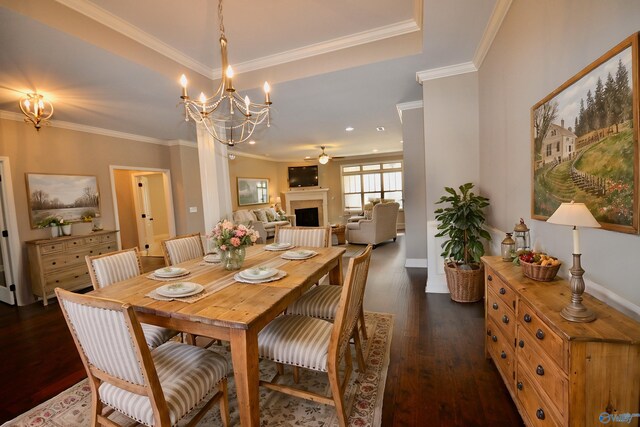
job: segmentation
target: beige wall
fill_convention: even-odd
[[[204,223],[199,161],[197,148],[195,144],[185,144],[179,143],[170,147],[171,181],[174,209],[176,228],[176,235],[198,233],[206,234]],[[190,212],[191,207],[195,208],[197,212]]]
[[[277,196],[278,196],[279,182],[278,168],[281,163],[260,159],[246,157],[238,155],[235,159],[229,161],[229,169],[231,193],[232,207],[233,211],[240,209],[257,209],[270,206],[274,204]],[[269,193],[270,203],[263,204],[238,207],[237,178],[265,178],[269,180]]]
[[[480,94],[480,178],[482,189],[491,199],[490,224],[504,231],[512,230],[519,217],[530,218],[531,205],[530,194],[531,189],[530,108],[572,76],[640,28],[640,2],[633,0],[602,1],[598,0],[564,1],[540,0],[535,1],[514,1],[479,72]],[[591,281],[600,285],[620,304],[633,304],[636,310],[640,309],[640,289],[638,277],[634,269],[624,267],[636,265],[640,248],[640,236],[595,229],[581,230],[582,265],[586,271],[587,291],[592,293]],[[564,264],[561,274],[566,278],[571,261],[571,232],[568,228],[528,219],[533,238],[540,247],[563,260]]]
[[[97,176],[103,229],[115,229],[115,220],[109,166],[114,165],[133,167],[170,169],[171,165],[170,151],[168,146],[140,142],[53,127],[46,127],[37,132],[34,128],[20,121],[0,119],[0,156],[8,156],[11,168],[19,238],[21,242],[50,237],[49,230],[30,228],[25,173],[41,173],[93,175]],[[22,244],[24,262],[17,280],[18,284],[19,304],[25,304],[32,300],[30,285],[27,273],[26,250]],[[91,223],[78,223],[73,225],[73,234],[85,234],[91,232]],[[197,198],[201,200],[201,194],[198,187]],[[196,161],[195,165],[196,175],[198,169]],[[190,163],[189,168],[193,169],[194,165]]]

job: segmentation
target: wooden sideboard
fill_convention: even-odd
[[[486,357],[493,359],[525,423],[529,426],[569,426],[573,427],[604,426],[608,416],[611,424],[615,426],[612,415],[637,414],[640,410],[640,324],[588,294],[584,294],[584,304],[595,312],[597,319],[590,323],[574,323],[561,318],[560,311],[570,300],[571,292],[567,280],[557,278],[550,282],[537,282],[523,276],[521,268],[498,257],[482,257],[485,267],[485,293]],[[638,426],[638,417],[630,416],[631,421],[629,425]]]
[[[85,260],[85,256],[99,255],[117,250],[117,240],[116,231],[110,231],[104,230],[85,235],[69,236],[47,239],[26,241],[32,290],[33,294],[43,299],[43,305],[48,305],[48,298],[53,296],[55,287],[59,287],[69,290],[81,289],[92,285]]]

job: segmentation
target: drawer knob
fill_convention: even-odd
[[[502,359],[506,359],[507,358],[507,354],[503,351],[502,351],[500,356]]]
[[[522,340],[519,341],[519,346],[520,348],[524,348],[525,344],[526,343]]]
[[[522,382],[518,382],[517,385],[518,390],[523,390],[523,384]]]
[[[498,309],[498,304],[494,302],[492,305],[493,309],[496,310]]]
[[[497,342],[498,339],[496,335],[493,335],[492,337],[492,341],[495,342]]]
[[[502,319],[503,323],[507,324],[509,323],[509,319],[507,315],[503,315]]]
[[[543,376],[544,374],[544,368],[540,365],[538,365],[536,369],[536,374],[540,376]]]
[[[500,288],[499,291],[500,294],[502,295],[506,294],[506,289],[504,288]]]
[[[545,414],[543,409],[539,408],[536,412],[536,417],[541,420],[544,420],[545,418]]]
[[[524,317],[524,321],[528,323],[532,322],[531,321],[531,316],[529,314],[525,314]]]
[[[491,275],[488,275],[487,278],[488,281],[492,281],[493,280]]]
[[[544,331],[543,331],[540,329],[538,329],[536,333],[536,337],[541,340],[544,339],[545,335]]]
[[[491,336],[491,331],[489,328],[487,331],[487,336]]]

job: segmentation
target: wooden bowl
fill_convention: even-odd
[[[544,266],[536,264],[528,263],[521,260],[520,263],[524,276],[537,281],[550,281],[554,279],[558,272],[561,265],[561,263],[554,266]]]

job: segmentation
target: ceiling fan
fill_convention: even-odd
[[[345,158],[342,156],[329,156],[329,155],[325,153],[325,146],[320,146],[320,147],[322,151],[320,155],[318,157],[318,162],[321,164],[327,164],[329,160],[340,159]],[[315,159],[313,158],[305,158],[306,161],[315,161]]]

